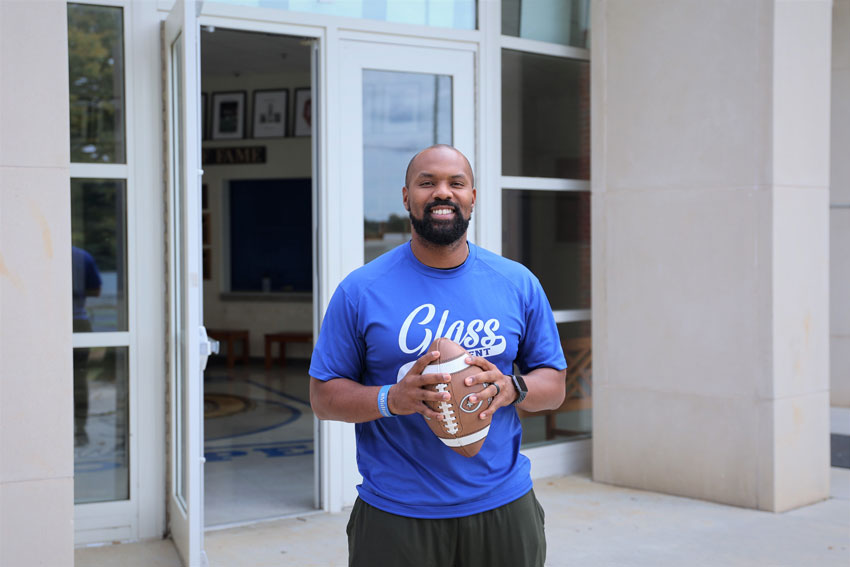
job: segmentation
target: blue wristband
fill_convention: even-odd
[[[388,407],[388,393],[392,385],[383,385],[379,391],[378,396],[378,408],[380,412],[383,417],[395,417],[395,414],[391,413]]]

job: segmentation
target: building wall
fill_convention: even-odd
[[[71,296],[67,21],[65,2],[0,1],[0,234],[0,447],[0,565],[56,566],[73,565],[73,505]]]
[[[769,509],[782,509],[823,496],[825,442],[825,305],[817,299],[824,286],[825,183],[821,182],[824,127],[822,114],[803,116],[813,127],[788,135],[791,112],[779,104],[800,69],[777,45],[802,54],[812,92],[792,92],[804,112],[823,110],[819,61],[830,61],[818,39],[828,37],[830,1],[726,3],[656,0],[637,6],[628,0],[598,0],[594,5],[594,96],[605,93],[610,103],[594,106],[594,298],[596,358],[595,476],[600,480]],[[72,565],[73,503],[71,312],[66,3],[0,1],[0,430],[0,565]],[[834,293],[847,287],[835,279],[848,264],[836,241],[848,242],[844,209],[832,209],[833,378],[841,367],[836,358],[850,349],[839,343],[850,334],[839,326],[846,306]],[[833,62],[833,101],[847,100],[847,37],[836,33]],[[848,203],[846,162],[833,153],[831,202]],[[833,147],[847,147],[845,107],[833,111]],[[847,29],[847,0],[835,0],[836,19]]]
[[[593,3],[593,204],[594,476],[596,480],[760,509],[783,510],[827,497],[829,479],[828,430],[828,242],[830,1],[760,0],[751,2],[682,0],[599,0]]]
[[[831,310],[831,388],[830,401],[832,406],[850,408],[850,292],[850,200],[850,162],[847,158],[850,153],[850,0],[834,0],[833,11],[832,59],[831,138],[830,222]]]

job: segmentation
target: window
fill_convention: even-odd
[[[405,171],[410,159],[421,149],[439,143],[452,144],[452,77],[448,75],[371,70],[363,70],[363,90],[364,232],[364,261],[368,262],[411,238],[409,220],[400,197],[400,189],[406,182],[397,173]]]
[[[502,10],[502,35],[510,36],[583,48],[589,47],[589,0],[501,0]]]
[[[71,161],[77,163],[126,163],[124,114],[123,21],[123,9],[116,7],[92,6],[80,4],[68,4],[68,18]]]
[[[129,294],[127,224],[128,187],[124,50],[124,16],[122,8],[71,3],[68,7],[71,175],[73,338],[75,458],[75,503],[85,503],[130,499],[129,466]]]
[[[590,115],[589,92],[589,62],[511,50],[502,50],[502,124],[503,134],[502,157],[503,175],[514,176],[577,179],[587,180],[590,176]]]
[[[469,30],[476,30],[476,18],[477,4],[476,0],[351,0],[339,1],[317,0],[212,0],[221,3],[270,8],[344,17],[369,19],[390,22]]]
[[[74,316],[75,320],[88,320],[87,331],[94,332],[127,331],[127,326],[126,203],[126,182],[122,179],[73,179],[71,183],[71,205],[72,251]],[[81,328],[74,331],[86,332]]]
[[[503,255],[524,264],[535,273],[546,291],[551,306],[555,311],[578,310],[587,310],[591,308],[590,253],[590,195],[588,191],[550,191],[505,189],[502,196],[503,208]]]
[[[523,263],[538,277],[550,301],[567,361],[567,398],[559,409],[534,415],[522,412],[525,445],[587,437],[591,434],[592,388],[590,214],[590,72],[587,31],[588,1],[502,0],[502,255]]]

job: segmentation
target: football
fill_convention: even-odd
[[[426,402],[433,410],[443,414],[444,420],[426,419],[428,426],[445,445],[463,456],[472,457],[478,453],[486,439],[492,418],[482,420],[477,415],[491,404],[492,398],[485,400],[480,399],[474,404],[469,401],[469,396],[480,391],[490,385],[486,383],[467,386],[464,382],[466,377],[480,373],[484,369],[466,364],[465,359],[469,354],[462,346],[446,338],[438,338],[431,345],[428,352],[439,351],[441,356],[426,367],[422,374],[450,374],[452,378],[450,382],[426,386],[431,390],[450,393],[451,397],[448,401],[434,402]]]

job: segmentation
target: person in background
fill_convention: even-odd
[[[92,332],[91,322],[85,306],[87,298],[99,296],[101,292],[102,282],[96,263],[91,254],[83,249],[72,245],[72,294],[73,316],[73,332]],[[75,446],[83,446],[89,443],[86,428],[88,414],[89,398],[87,372],[88,368],[89,348],[73,348],[74,374],[74,398]]]

